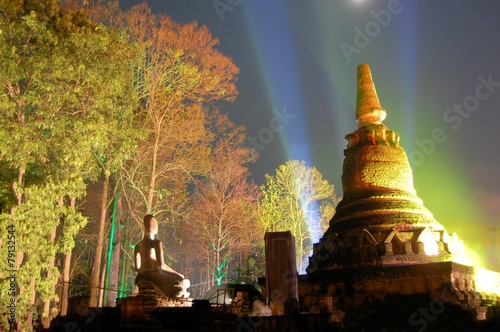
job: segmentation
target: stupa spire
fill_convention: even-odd
[[[385,111],[381,106],[373,81],[369,65],[367,64],[361,64],[358,66],[357,77],[357,88],[356,111],[356,119],[360,127],[367,123],[374,124],[381,124],[387,115]]]

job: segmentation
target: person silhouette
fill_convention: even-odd
[[[136,245],[134,249],[134,264],[137,271],[138,271],[135,282],[139,289],[139,293],[143,292],[147,288],[152,288],[161,292],[166,298],[188,298],[190,293],[185,290],[190,286],[189,280],[184,278],[184,275],[174,270],[164,262],[163,250],[161,241],[154,238],[158,232],[158,223],[153,215],[149,214],[143,217],[144,227],[144,236],[141,242]]]

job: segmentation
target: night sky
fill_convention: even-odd
[[[265,173],[272,173],[281,164],[291,159],[305,160],[309,166],[316,166],[329,181],[335,185],[337,195],[342,196],[341,181],[343,154],[346,144],[344,135],[355,130],[356,70],[358,63],[369,63],[382,107],[387,111],[386,125],[398,133],[412,165],[415,187],[419,195],[438,221],[465,240],[467,246],[481,254],[489,250],[487,240],[480,239],[489,227],[500,226],[500,131],[500,1],[416,0],[387,1],[357,0],[148,0],[148,5],[156,12],[165,13],[179,23],[196,21],[201,25],[207,25],[212,34],[220,40],[219,50],[231,57],[240,70],[238,85],[239,95],[234,104],[223,104],[222,108],[235,123],[246,127],[250,141],[260,152],[260,159],[250,167],[255,182],[262,185]],[[125,8],[142,1],[121,1]]]

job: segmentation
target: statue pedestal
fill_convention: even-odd
[[[144,318],[144,305],[142,296],[136,296],[134,297],[129,297],[117,299],[117,307],[119,308],[120,314],[121,319],[125,320],[137,318]]]
[[[183,279],[174,274],[161,271],[159,273],[147,271],[137,275],[136,280],[136,285],[138,286],[140,295],[150,296],[152,295],[163,296],[167,298],[176,298],[180,297],[184,294],[185,290],[183,287]],[[188,281],[188,287],[190,286]]]

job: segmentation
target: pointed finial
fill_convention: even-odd
[[[357,87],[356,114],[356,119],[360,127],[365,123],[377,124],[381,124],[386,116],[385,110],[381,107],[373,81],[370,69],[368,64],[361,64],[358,66]]]

